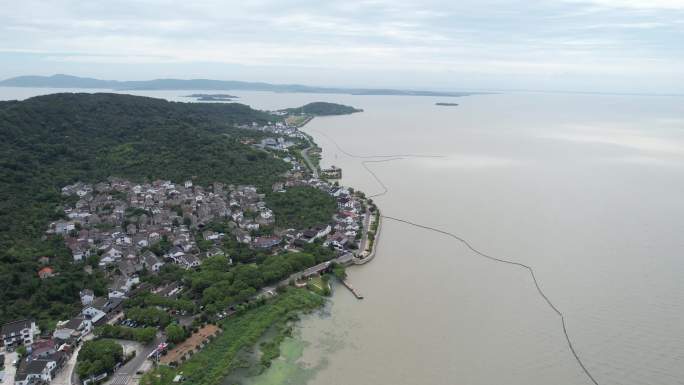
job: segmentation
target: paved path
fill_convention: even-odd
[[[314,178],[318,179],[319,177],[318,170],[310,159],[308,155],[309,150],[313,149],[313,144],[307,139],[309,143],[309,147],[306,148],[301,151],[301,154],[308,168],[312,171]]]
[[[124,345],[125,353],[129,354],[131,350],[136,350],[136,356],[121,367],[120,367],[110,379],[105,382],[105,385],[127,385],[131,383],[131,379],[135,376],[137,371],[142,367],[146,360],[148,355],[163,341],[160,333],[158,333],[153,342],[147,345],[143,346],[138,343],[127,341],[116,341]]]
[[[3,385],[14,385],[14,381],[16,372],[16,367],[12,366],[13,361],[17,359],[17,355],[16,352],[7,353],[3,350],[2,352],[5,356],[5,370]]]
[[[51,385],[70,385],[75,384],[73,376],[75,370],[78,354],[81,348],[82,344],[80,344],[75,350],[64,366],[57,374],[51,383]]]
[[[366,252],[367,245],[368,239],[368,232],[370,228],[372,213],[367,209],[366,209],[364,221],[362,230],[362,237],[359,246],[359,256],[365,257],[367,253]]]
[[[290,281],[294,281],[298,280],[310,270],[313,268],[309,268],[292,274],[287,278],[273,285],[261,288],[261,290],[252,298],[259,298],[264,296],[268,297],[272,297],[277,295],[277,288],[283,286],[289,286]],[[346,255],[344,255],[333,259],[328,262],[335,262],[345,264],[341,261],[349,261],[349,257]],[[315,266],[321,266],[321,264]]]

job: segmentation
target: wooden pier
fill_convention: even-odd
[[[358,299],[360,300],[364,298],[346,279],[345,279],[341,281],[344,286]]]

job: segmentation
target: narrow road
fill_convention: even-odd
[[[362,230],[362,238],[359,244],[358,255],[360,257],[365,255],[368,239],[368,232],[370,228],[370,223],[372,215],[371,210],[366,209],[364,221]]]
[[[136,373],[144,364],[148,356],[163,340],[161,333],[158,333],[153,342],[142,347],[142,350],[136,352],[136,356],[118,369],[111,378],[105,382],[105,385],[128,385],[135,376],[136,378]]]
[[[16,368],[13,364],[14,361],[18,359],[17,352],[7,352],[4,350],[1,352],[5,355],[4,381],[3,380],[2,384],[14,385],[15,380]]]
[[[60,370],[50,384],[57,385],[69,385],[76,384],[79,382],[74,382],[75,378],[74,377],[77,357],[82,345],[82,344],[76,348],[71,356],[65,364],[63,368]]]
[[[314,177],[318,179],[319,177],[318,170],[310,159],[308,155],[309,150],[310,150],[315,147],[314,146],[310,139],[307,136],[307,141],[309,145],[308,147],[304,149],[300,152],[307,166],[311,171]]]
[[[301,154],[304,159],[305,163],[306,163],[308,168],[312,171],[314,178],[318,179],[319,177],[318,171],[316,167],[314,167],[314,166],[308,155],[309,150],[314,147],[311,146],[301,151]]]

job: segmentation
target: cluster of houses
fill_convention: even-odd
[[[361,199],[352,195],[348,189],[338,187],[333,189],[332,194],[337,198],[338,212],[334,218],[333,231],[327,241],[331,245],[336,249],[341,251],[347,249],[356,249],[358,246],[358,242],[361,238],[361,234],[363,223],[367,216],[366,208]]]
[[[250,233],[264,226],[274,225],[275,219],[273,212],[265,206],[263,194],[258,194],[254,186],[225,186],[217,182],[208,188],[194,185],[191,180],[179,185],[168,181],[137,184],[121,179],[111,178],[105,182],[93,185],[78,183],[62,188],[62,194],[78,198],[72,206],[65,209],[66,218],[50,224],[47,233],[51,235],[62,235],[73,256],[74,262],[83,262],[95,254],[98,258],[99,267],[106,271],[115,271],[110,277],[110,297],[123,297],[135,285],[139,283],[138,274],[144,270],[155,274],[165,263],[173,263],[189,269],[199,266],[204,258],[220,255],[229,258],[220,247],[225,234],[203,229],[209,222],[230,220],[234,224],[237,240],[249,243],[253,241]],[[45,266],[38,273],[41,278],[48,278],[55,273],[50,266]],[[197,243],[201,241],[210,246],[202,251]],[[261,247],[264,241],[256,239],[253,246]],[[164,244],[163,250],[156,246]]]
[[[289,124],[286,122],[278,121],[280,122],[269,122],[263,126],[255,122],[248,124],[238,126],[238,128],[255,130],[272,134],[279,136],[283,136],[291,138],[305,139],[305,135],[298,130],[298,126]],[[271,113],[281,116],[285,116],[289,113],[282,111],[271,111]]]
[[[256,146],[263,149],[270,150],[274,150],[281,151],[286,150],[294,145],[295,143],[286,139],[285,137],[278,137],[274,138],[269,136],[268,138],[262,139]]]
[[[30,385],[49,384],[64,366],[83,339],[93,331],[94,327],[116,320],[123,314],[123,298],[96,297],[92,290],[85,289],[80,292],[82,310],[78,315],[66,320],[57,322],[54,331],[50,334],[41,332],[33,319],[24,319],[8,322],[0,327],[0,338],[6,352],[18,351],[21,346],[25,350],[25,354],[12,364],[16,366],[16,372],[14,380],[14,385]]]
[[[123,298],[139,281],[139,273],[144,270],[156,274],[165,263],[173,263],[188,269],[198,267],[206,257],[223,256],[230,259],[220,247],[227,234],[203,228],[213,221],[228,222],[235,239],[256,249],[268,251],[279,248],[295,249],[318,239],[340,251],[356,249],[362,220],[366,214],[362,200],[346,189],[315,178],[309,178],[297,167],[293,167],[283,182],[274,184],[273,191],[284,191],[289,187],[306,185],[325,191],[337,199],[338,211],[329,224],[309,229],[283,229],[260,236],[260,229],[274,227],[276,215],[265,204],[265,194],[259,193],[255,186],[237,186],[215,183],[207,188],[195,185],[190,180],[180,184],[161,180],[149,183],[139,184],[116,178],[92,185],[79,182],[62,188],[62,195],[75,197],[73,206],[65,208],[65,218],[50,224],[46,233],[63,236],[75,262],[82,262],[95,255],[100,268],[110,274],[109,298]],[[47,259],[38,274],[42,278],[49,278],[55,274]],[[199,247],[198,242],[203,242],[203,248]]]
[[[8,352],[22,346],[26,349],[25,355],[20,360],[11,363],[17,367],[14,379],[14,384],[18,385],[41,384],[49,383],[64,364],[70,355],[69,345],[61,344],[56,340],[51,338],[39,339],[40,331],[34,320],[24,319],[5,323],[0,329],[0,335],[3,344]]]

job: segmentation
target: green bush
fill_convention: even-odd
[[[276,218],[276,225],[280,228],[288,228],[305,229],[319,225],[328,225],[332,220],[333,215],[337,212],[337,204],[334,198],[327,193],[316,188],[304,186],[290,188],[284,192],[277,192],[269,194],[266,199],[267,206],[273,210]]]
[[[95,329],[95,335],[100,337],[122,339],[136,341],[145,344],[152,342],[155,338],[157,329],[153,327],[141,328],[133,328],[116,325],[103,325]]]
[[[105,372],[111,373],[116,364],[123,361],[123,347],[114,341],[106,339],[99,339],[85,342],[79,352],[77,359],[77,366],[76,370],[78,375],[81,379],[86,379],[91,376],[101,374]]]
[[[165,333],[168,341],[172,343],[179,343],[183,341],[188,337],[188,333],[183,327],[175,323],[173,323],[168,325],[165,329]]]

